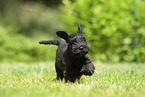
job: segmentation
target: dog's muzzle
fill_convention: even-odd
[[[73,54],[79,56],[85,56],[89,51],[89,47],[86,45],[82,45],[80,46],[79,46],[73,49]]]

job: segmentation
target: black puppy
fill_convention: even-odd
[[[66,42],[59,40],[55,40],[41,41],[38,43],[43,44],[51,44],[58,45],[58,48],[56,54],[56,58],[55,67],[57,75],[57,79],[61,79],[62,81],[63,77],[67,83],[67,81],[74,82],[75,82],[76,79],[80,79],[82,75],[87,75],[91,76],[94,72],[95,67],[94,66],[88,56],[89,47],[88,46],[85,38],[82,34],[82,32],[80,24],[79,23],[77,33],[75,33],[68,35],[68,33],[64,31],[58,31],[56,32],[58,36],[64,39],[65,39]]]

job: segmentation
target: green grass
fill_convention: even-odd
[[[96,63],[96,67],[95,74],[90,77],[84,76],[83,75],[81,80],[74,83],[67,83],[58,81],[55,79],[55,75],[54,62],[44,62],[40,63],[0,63],[0,97],[99,97],[130,97],[143,97],[145,94],[145,64],[113,64],[115,65],[102,64]]]

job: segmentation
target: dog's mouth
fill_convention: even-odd
[[[88,52],[89,51],[82,51],[78,52],[73,52],[74,55],[79,56],[81,57],[86,55]]]
[[[82,52],[78,54],[80,55],[78,56],[82,56],[81,57],[86,55],[88,53]]]

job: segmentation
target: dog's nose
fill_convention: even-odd
[[[78,48],[81,50],[83,50],[84,47],[82,46]]]

